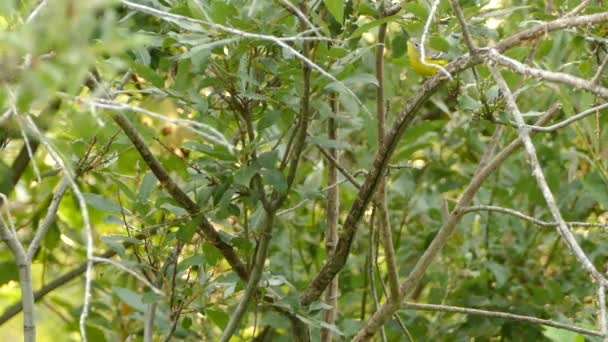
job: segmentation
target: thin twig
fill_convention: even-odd
[[[16,234],[12,233],[15,231],[11,222],[9,230],[6,223],[0,214],[0,238],[7,244],[13,255],[18,269],[19,283],[22,296],[21,301],[24,315],[23,318],[23,334],[25,342],[34,342],[36,339],[36,330],[32,281],[31,268],[31,262],[27,257],[25,250],[19,241]],[[10,213],[7,210],[9,223],[11,219]]]
[[[507,214],[521,219],[543,227],[554,227],[558,226],[558,222],[553,222],[543,221],[533,217],[524,214],[518,211],[507,208],[497,206],[479,205],[476,206],[471,206],[463,210],[467,213],[482,211],[498,212]],[[604,229],[608,229],[608,224],[596,223],[578,222],[574,221],[565,223],[570,227],[599,227]]]
[[[379,180],[376,198],[378,228],[385,255],[389,285],[389,300],[397,300],[399,293],[399,279],[396,258],[393,243],[387,203],[386,175]],[[376,45],[375,64],[375,74],[378,84],[376,91],[377,145],[379,149],[383,146],[386,133],[385,123],[386,119],[385,99],[384,90],[384,59],[385,43],[387,28],[387,24],[383,23],[379,28],[378,37],[378,44]],[[380,7],[380,16],[384,16],[385,2],[383,1]]]
[[[41,0],[36,6],[33,11],[29,14],[25,22],[28,23],[32,21],[35,17],[37,17],[42,10],[45,6],[47,2],[47,0]]]
[[[210,27],[239,37],[272,42],[293,54],[311,68],[315,70],[338,85],[346,92],[353,97],[359,106],[363,109],[365,113],[371,116],[371,114],[360,98],[348,87],[334,76],[315,63],[310,59],[289,45],[285,43],[285,39],[273,36],[248,32],[229,27],[209,21],[204,21],[170,13],[158,10],[154,8],[124,0],[121,0],[122,4],[131,9],[154,16],[163,20],[174,23],[191,31],[207,33],[207,31],[199,28],[201,25]],[[297,36],[293,40],[300,40]]]
[[[97,263],[106,263],[118,268],[123,271],[135,277],[154,292],[159,295],[163,296],[165,295],[163,291],[159,289],[145,278],[144,276],[136,272],[132,269],[114,260],[106,258],[94,256],[90,259]]]
[[[477,48],[474,43],[470,34],[464,14],[457,0],[450,0],[451,6],[455,13],[462,31],[465,42],[468,48],[471,55],[475,55],[477,52]]]
[[[392,129],[388,133],[382,148],[378,150],[371,167],[344,222],[343,231],[337,245],[334,257],[325,264],[301,295],[300,301],[303,305],[307,305],[318,299],[331,280],[346,264],[352,243],[356,233],[357,227],[375,191],[379,178],[383,175],[389,160],[403,133],[413,120],[418,110],[430,97],[447,79],[436,75],[427,80],[409,100],[394,122]],[[601,23],[608,21],[608,11],[596,14],[572,18],[560,19],[539,25],[511,36],[493,46],[499,51],[504,51],[539,37],[544,34],[566,28]],[[445,67],[453,73],[459,73],[470,67],[481,63],[482,59],[466,55],[455,60]]]
[[[141,156],[160,183],[167,191],[186,211],[192,215],[197,215],[196,220],[199,220],[198,228],[198,232],[202,235],[213,245],[220,250],[228,262],[241,279],[246,280],[249,278],[249,274],[245,266],[231,245],[222,240],[219,233],[207,218],[201,213],[198,206],[172,179],[156,157],[152,153],[141,136],[131,124],[126,116],[123,113],[113,114],[113,119],[124,132],[138,151]]]
[[[502,91],[507,103],[507,107],[513,116],[516,122],[519,126],[519,136],[523,143],[529,159],[533,174],[542,193],[546,203],[555,221],[558,221],[558,231],[572,252],[583,267],[585,269],[602,285],[608,286],[608,281],[596,268],[586,255],[563,219],[555,201],[555,199],[547,183],[536,154],[536,149],[530,137],[530,130],[525,127],[525,123],[511,92],[502,76],[494,66],[488,64],[488,67],[499,87]]]
[[[598,319],[601,333],[604,335],[604,341],[608,340],[608,318],[606,306],[606,287],[600,284],[597,291],[598,307],[599,314],[598,315]]]
[[[350,172],[339,163],[339,161],[334,158],[327,150],[322,147],[318,145],[315,145],[327,160],[338,169],[338,170],[355,188],[360,189],[361,185]]]
[[[604,336],[601,332],[578,327],[573,325],[538,318],[529,316],[519,315],[509,313],[483,310],[451,306],[443,305],[425,304],[406,302],[401,306],[405,309],[450,312],[460,313],[472,315],[478,315],[486,317],[492,317],[499,318],[544,325],[592,336]]]
[[[368,245],[368,257],[370,261],[368,264],[367,274],[370,281],[370,285],[371,295],[373,301],[374,307],[374,312],[377,312],[380,306],[379,303],[377,290],[376,285],[376,278],[374,272],[374,266],[377,260],[377,252],[376,243],[374,238],[375,234],[375,230],[374,229],[376,220],[377,208],[373,207],[370,217],[369,228]],[[380,331],[382,341],[386,342],[386,335],[383,326]]]
[[[598,85],[601,79],[602,75],[604,71],[608,65],[608,54],[606,54],[602,63],[598,68],[594,76],[590,81],[592,85]]]
[[[480,188],[484,182],[498,167],[501,164],[522,145],[522,140],[519,138],[512,142],[500,152],[489,162],[482,168],[474,173],[475,175],[463,192],[455,207],[452,211],[447,221],[445,221],[423,254],[418,260],[408,276],[401,285],[400,290],[400,299],[406,298],[418,285],[424,274],[435,258],[448,241],[461,217],[464,215],[464,209],[468,207],[475,194]],[[399,307],[399,303],[386,302],[366,323],[364,327],[359,330],[353,341],[365,341],[371,339],[376,332],[384,323]],[[545,124],[558,110],[550,110],[540,118],[537,124]],[[558,108],[554,106],[551,108]],[[487,148],[494,148],[490,146]]]
[[[340,199],[339,197],[338,174],[337,166],[333,163],[329,162],[327,165],[327,182],[329,189],[327,195],[326,224],[325,241],[325,246],[327,258],[331,258],[334,252],[338,238],[338,226]],[[325,298],[325,303],[330,306],[325,315],[325,322],[330,325],[334,325],[338,312],[338,277],[335,277],[326,289]],[[338,140],[338,132],[337,121],[334,117],[329,117],[327,127],[329,140]],[[330,107],[334,115],[338,115],[339,111],[339,102],[337,94],[330,94],[329,101]],[[331,342],[333,337],[332,332],[326,328],[321,329],[321,342]],[[338,162],[339,158],[338,150],[334,148],[330,148],[328,152],[332,158]]]
[[[420,63],[428,67],[434,68],[439,70],[451,80],[452,76],[443,66],[436,64],[426,62],[426,47],[425,49],[426,38],[430,29],[430,26],[433,21],[436,12],[439,4],[441,0],[433,0],[430,11],[425,24],[421,38],[420,47]]]
[[[540,126],[530,125],[525,125],[528,129],[539,132],[552,132],[556,130],[567,126],[572,123],[582,119],[590,115],[599,113],[601,111],[608,108],[608,103],[607,103],[589,109],[582,112],[574,116],[553,125],[544,127]]]
[[[567,18],[572,17],[576,15],[586,8],[591,1],[592,0],[583,0],[573,9],[562,17]]]

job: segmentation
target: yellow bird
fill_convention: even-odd
[[[436,74],[440,69],[429,66],[422,63],[420,53],[420,45],[410,39],[407,43],[407,48],[409,60],[411,65],[415,72],[419,75],[428,77]],[[436,56],[432,56],[430,57],[426,57],[425,60],[426,64],[431,64],[441,66],[445,66],[449,61],[445,59],[442,59]]]

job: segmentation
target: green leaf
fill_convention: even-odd
[[[220,145],[212,145],[204,144],[192,141],[189,141],[185,143],[184,142],[183,147],[187,149],[203,153],[215,158],[226,161],[236,161],[234,154],[224,146]]]
[[[584,342],[585,338],[581,335],[577,333],[552,327],[544,327],[544,331],[543,334],[552,341],[559,342]]]
[[[282,172],[275,169],[264,169],[262,172],[262,176],[264,183],[273,187],[277,191],[282,194],[286,193],[287,187],[287,183],[285,177]]]
[[[189,329],[192,325],[192,320],[189,316],[185,316],[182,320],[181,325],[183,329]]]
[[[11,281],[17,281],[19,278],[18,274],[18,270],[15,262],[13,261],[10,261],[6,262],[0,262],[0,268],[3,272],[0,272],[0,286],[6,284]]]
[[[92,207],[101,212],[116,214],[121,214],[121,209],[119,205],[107,199],[101,195],[90,193],[84,193],[83,195],[88,205]]]
[[[316,312],[322,310],[328,310],[332,308],[332,306],[322,302],[317,301],[310,304],[310,306],[308,308],[308,312],[311,313]]]
[[[195,254],[180,261],[178,265],[177,270],[180,272],[184,271],[190,267],[196,265],[203,265],[205,262],[205,258],[203,254]]]
[[[226,326],[229,320],[229,318],[228,314],[224,311],[223,310],[205,309],[205,313],[214,324],[222,330],[225,329]]]
[[[164,297],[154,292],[151,291],[149,292],[144,293],[141,299],[143,304],[150,304],[160,302]]]
[[[493,262],[487,262],[486,264],[494,276],[496,280],[497,287],[501,287],[504,286],[509,277],[509,273],[508,269],[504,266],[500,264]]]
[[[49,228],[47,232],[44,237],[44,247],[49,250],[52,250],[59,245],[61,233],[58,226],[57,225],[55,221]]]
[[[383,18],[374,20],[361,26],[352,33],[349,38],[352,39],[360,37],[362,34],[367,32],[373,28],[389,22],[395,21],[399,19],[399,16],[395,15],[393,16],[385,17]]]
[[[403,7],[405,11],[412,14],[420,19],[426,20],[428,16],[428,12],[426,8],[418,3],[419,2],[409,2],[402,6]]]
[[[182,207],[176,206],[172,204],[168,203],[164,203],[159,207],[166,210],[171,213],[172,213],[177,216],[182,216],[187,215],[188,212],[184,209]]]
[[[220,24],[225,24],[234,18],[238,17],[239,13],[238,9],[233,5],[226,1],[211,1],[211,10],[208,12],[214,22]]]
[[[608,191],[606,191],[608,185],[600,175],[598,172],[594,171],[589,174],[585,178],[583,182],[583,187],[585,194],[585,196],[594,199],[597,203],[601,203],[605,205],[608,203]]]
[[[202,249],[207,265],[211,266],[215,266],[216,265],[218,261],[222,259],[222,255],[220,251],[215,247],[209,243],[206,242],[202,244]]]
[[[344,6],[345,4],[343,0],[323,0],[324,3],[328,10],[337,22],[341,25],[343,24],[344,20]]]
[[[443,38],[439,36],[438,36],[433,35],[429,40],[429,45],[432,49],[443,52],[447,53],[449,50],[450,46],[448,42]]]
[[[279,159],[278,154],[279,153],[275,150],[276,151],[265,152],[259,155],[257,159],[256,158],[256,163],[260,165],[261,167],[269,169],[274,168]]]
[[[258,122],[256,127],[258,132],[261,132],[267,128],[277,123],[277,122],[280,117],[281,113],[278,111],[268,111],[264,113],[264,114]]]
[[[259,170],[259,168],[254,165],[250,165],[245,167],[241,168],[235,173],[234,178],[235,183],[243,186],[248,187],[251,180]]]
[[[458,103],[459,109],[460,109],[467,112],[475,112],[481,109],[483,105],[480,101],[474,99],[467,95],[461,95],[458,99]]]
[[[137,198],[139,201],[144,202],[148,200],[156,184],[157,180],[155,176],[150,172],[147,172],[144,177],[140,186],[140,189]]]
[[[123,302],[127,304],[134,309],[142,313],[146,312],[146,306],[142,300],[142,296],[128,289],[120,287],[112,287],[113,293],[120,298]]]
[[[335,140],[331,140],[323,136],[314,136],[309,138],[309,142],[312,144],[315,144],[325,148],[333,148],[341,150],[349,150],[351,147],[349,143],[345,141]]]
[[[136,197],[133,191],[128,186],[118,179],[114,178],[111,178],[121,191],[123,193],[131,200],[135,200]]]
[[[361,73],[350,76],[343,81],[344,85],[345,85],[350,88],[351,87],[364,86],[362,85],[372,84],[376,86],[378,86],[378,84],[376,76],[372,74],[368,73]]]
[[[179,227],[178,231],[176,232],[176,236],[179,241],[184,242],[190,242],[196,231],[196,221],[191,221]]]
[[[131,63],[131,66],[135,72],[138,76],[142,77],[149,82],[154,86],[158,88],[164,88],[164,81],[154,70],[147,66],[142,64],[136,63]]]
[[[12,178],[13,180],[13,173],[12,169],[1,160],[0,161],[0,193],[2,193],[8,195],[9,191],[9,189],[11,189],[13,185]]]

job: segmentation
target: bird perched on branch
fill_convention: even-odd
[[[428,77],[436,74],[440,69],[431,65],[435,65],[442,67],[446,65],[449,61],[441,54],[434,54],[429,57],[425,57],[425,63],[430,65],[426,65],[422,62],[420,52],[420,44],[410,39],[407,43],[407,50],[410,63],[415,72],[419,75]],[[429,50],[425,48],[425,53]]]

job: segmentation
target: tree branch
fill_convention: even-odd
[[[195,220],[199,221],[198,228],[198,232],[215,247],[219,249],[233,269],[241,279],[245,281],[249,279],[249,274],[245,266],[237,255],[232,246],[222,240],[218,232],[209,221],[201,212],[197,205],[170,177],[164,168],[150,150],[137,131],[131,124],[126,116],[121,113],[112,115],[114,120],[127,136],[138,151],[145,162],[161,184],[179,205],[192,215],[196,215]]]
[[[519,315],[509,313],[468,308],[442,305],[426,304],[407,302],[401,306],[405,309],[419,310],[460,313],[470,315],[476,315],[486,317],[506,319],[548,326],[575,332],[591,336],[605,336],[602,332],[587,329],[568,324],[538,318],[529,316]]]
[[[529,160],[532,169],[532,173],[535,178],[547,205],[553,217],[558,223],[558,231],[563,238],[573,254],[574,254],[584,268],[603,286],[608,286],[608,282],[600,272],[595,267],[583,251],[572,233],[563,219],[555,201],[554,197],[547,183],[543,172],[537,157],[535,148],[530,137],[530,131],[525,127],[525,123],[513,96],[504,79],[497,69],[490,65],[489,68],[493,76],[504,95],[507,102],[507,107],[513,116],[519,127],[519,138],[523,141]],[[491,56],[494,53],[490,52]]]
[[[383,145],[377,152],[370,170],[345,220],[334,257],[326,263],[304,291],[300,299],[302,305],[308,305],[318,298],[327,285],[346,263],[352,242],[356,233],[357,226],[371,198],[378,183],[379,178],[383,173],[394,150],[404,131],[411,123],[420,107],[436,90],[447,78],[438,72],[434,77],[429,78],[425,82],[409,101],[399,115],[387,136]],[[553,31],[582,25],[602,23],[608,21],[608,11],[596,14],[571,18],[560,19],[523,31],[504,40],[494,46],[497,51],[503,51]],[[480,58],[465,55],[453,61],[446,66],[446,70],[452,74],[461,72],[467,68],[482,62]]]
[[[488,163],[484,167],[479,167],[470,183],[463,192],[455,207],[430,244],[413,268],[408,276],[402,284],[400,288],[400,301],[407,297],[418,285],[424,274],[432,262],[448,241],[456,226],[472,199],[483,183],[498,167],[503,162],[522,145],[522,140],[519,138],[512,142],[500,152]],[[389,301],[383,305],[379,311],[374,314],[358,332],[353,341],[363,341],[371,339],[377,330],[399,307],[399,302]],[[557,113],[558,106],[553,106],[546,114],[541,117],[537,123],[540,125],[546,123],[551,117]]]

